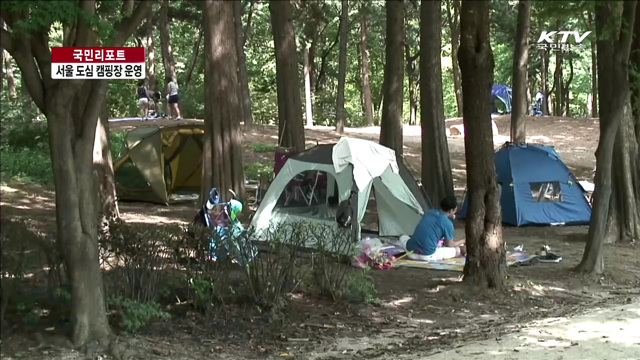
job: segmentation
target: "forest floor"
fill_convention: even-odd
[[[460,273],[434,270],[403,268],[372,272],[380,301],[378,305],[337,303],[301,294],[292,294],[285,319],[269,322],[250,309],[228,306],[225,316],[206,319],[192,313],[155,322],[136,335],[119,335],[126,357],[133,359],[203,359],[294,358],[298,359],[409,358],[462,356],[474,358],[581,358],[588,359],[617,358],[640,358],[640,341],[631,329],[638,326],[640,289],[640,247],[632,244],[605,245],[606,274],[597,280],[585,279],[571,271],[580,261],[585,245],[587,226],[553,227],[504,228],[504,237],[509,249],[522,244],[527,251],[534,252],[546,244],[563,257],[562,262],[509,268],[507,291],[479,293],[471,291],[460,283]],[[598,120],[548,117],[528,118],[528,141],[554,145],[562,158],[580,180],[591,180],[598,137]],[[2,186],[2,217],[30,219],[37,229],[46,233],[55,232],[54,192],[38,186],[11,182]],[[81,359],[86,355],[56,345],[57,331],[36,326],[21,324],[2,337],[2,358]],[[190,221],[197,210],[193,203],[165,207],[138,203],[122,203],[119,208],[127,222],[172,223]],[[273,152],[253,152],[252,143],[276,144],[277,127],[259,126],[244,135],[244,162],[273,162]],[[463,137],[449,137],[449,144],[456,191],[461,196],[465,188],[464,143]],[[420,175],[420,127],[408,126],[404,128],[405,156]],[[307,144],[336,142],[339,138],[331,128],[306,129]],[[347,129],[344,135],[377,140],[379,128]],[[495,118],[501,134],[508,134],[509,116]],[[456,238],[464,237],[463,223],[456,223]],[[496,147],[507,141],[509,136],[494,137]],[[460,119],[449,119],[446,126],[462,123]]]

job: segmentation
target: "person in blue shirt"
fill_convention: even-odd
[[[425,213],[415,229],[413,234],[406,243],[406,251],[413,251],[408,257],[415,260],[439,260],[456,257],[465,254],[465,250],[464,246],[465,240],[454,240],[454,226],[452,220],[455,219],[455,214],[457,207],[457,201],[455,197],[445,197],[440,204],[440,209],[432,209]],[[443,241],[442,246],[440,246],[440,241]]]

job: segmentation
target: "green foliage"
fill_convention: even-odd
[[[312,260],[312,273],[314,282],[317,286],[321,295],[330,297],[335,301],[345,293],[345,276],[350,267],[343,262],[344,254],[351,255],[355,249],[355,245],[352,238],[350,229],[338,228],[325,225],[314,225],[307,226],[308,235],[306,237],[315,244]]]
[[[299,249],[304,246],[308,234],[307,227],[303,224],[279,224],[271,227],[259,235],[268,247],[267,251],[251,261],[245,268],[246,284],[251,300],[263,310],[276,311],[283,309],[287,304],[285,296],[296,288],[297,284],[302,281],[303,275],[299,272],[302,268],[297,266]],[[247,234],[247,239],[254,239],[257,234]]]
[[[48,148],[29,148],[15,149],[4,145],[0,147],[0,162],[2,165],[0,168],[0,177],[5,180],[15,180],[27,183],[38,184],[50,187],[54,185],[53,173]]]
[[[347,299],[353,302],[378,305],[380,302],[379,296],[372,278],[370,275],[370,268],[359,270],[357,270],[350,274],[347,279],[347,288],[346,295]]]
[[[152,302],[139,302],[123,297],[109,297],[107,300],[107,304],[109,308],[120,312],[120,320],[119,324],[123,330],[130,333],[134,333],[145,326],[151,321],[157,319],[167,319],[171,316],[161,308],[159,304]]]
[[[270,176],[273,172],[273,163],[259,162],[252,163],[248,163],[244,164],[244,173],[247,178],[255,180]]]
[[[254,152],[262,153],[267,152],[274,152],[276,149],[276,145],[272,144],[258,143],[254,143],[250,145],[250,149]]]
[[[127,131],[111,131],[110,136],[111,154],[114,161],[116,160],[125,154],[127,150],[126,141]]]
[[[114,221],[100,234],[101,256],[101,262],[109,271],[104,275],[105,291],[109,296],[124,297],[141,302],[151,302],[156,300],[161,280],[163,275],[162,271],[168,267],[168,260],[173,254],[171,250],[173,245],[182,235],[181,229],[174,226],[151,225],[142,223],[127,223],[120,221]]]

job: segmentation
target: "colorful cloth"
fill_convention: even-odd
[[[408,267],[428,269],[454,271],[462,272],[466,261],[464,256],[436,261],[428,261],[430,262],[412,260],[406,258],[398,260],[394,262],[394,267]],[[526,262],[536,257],[536,255],[529,254],[525,252],[515,252],[507,251],[506,258],[507,262],[507,266],[512,266],[516,264]]]

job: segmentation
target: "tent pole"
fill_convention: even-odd
[[[355,244],[359,239],[360,231],[360,226],[358,210],[358,189],[354,179],[350,196],[351,198],[350,202],[352,214],[351,228],[352,230],[352,240]]]

